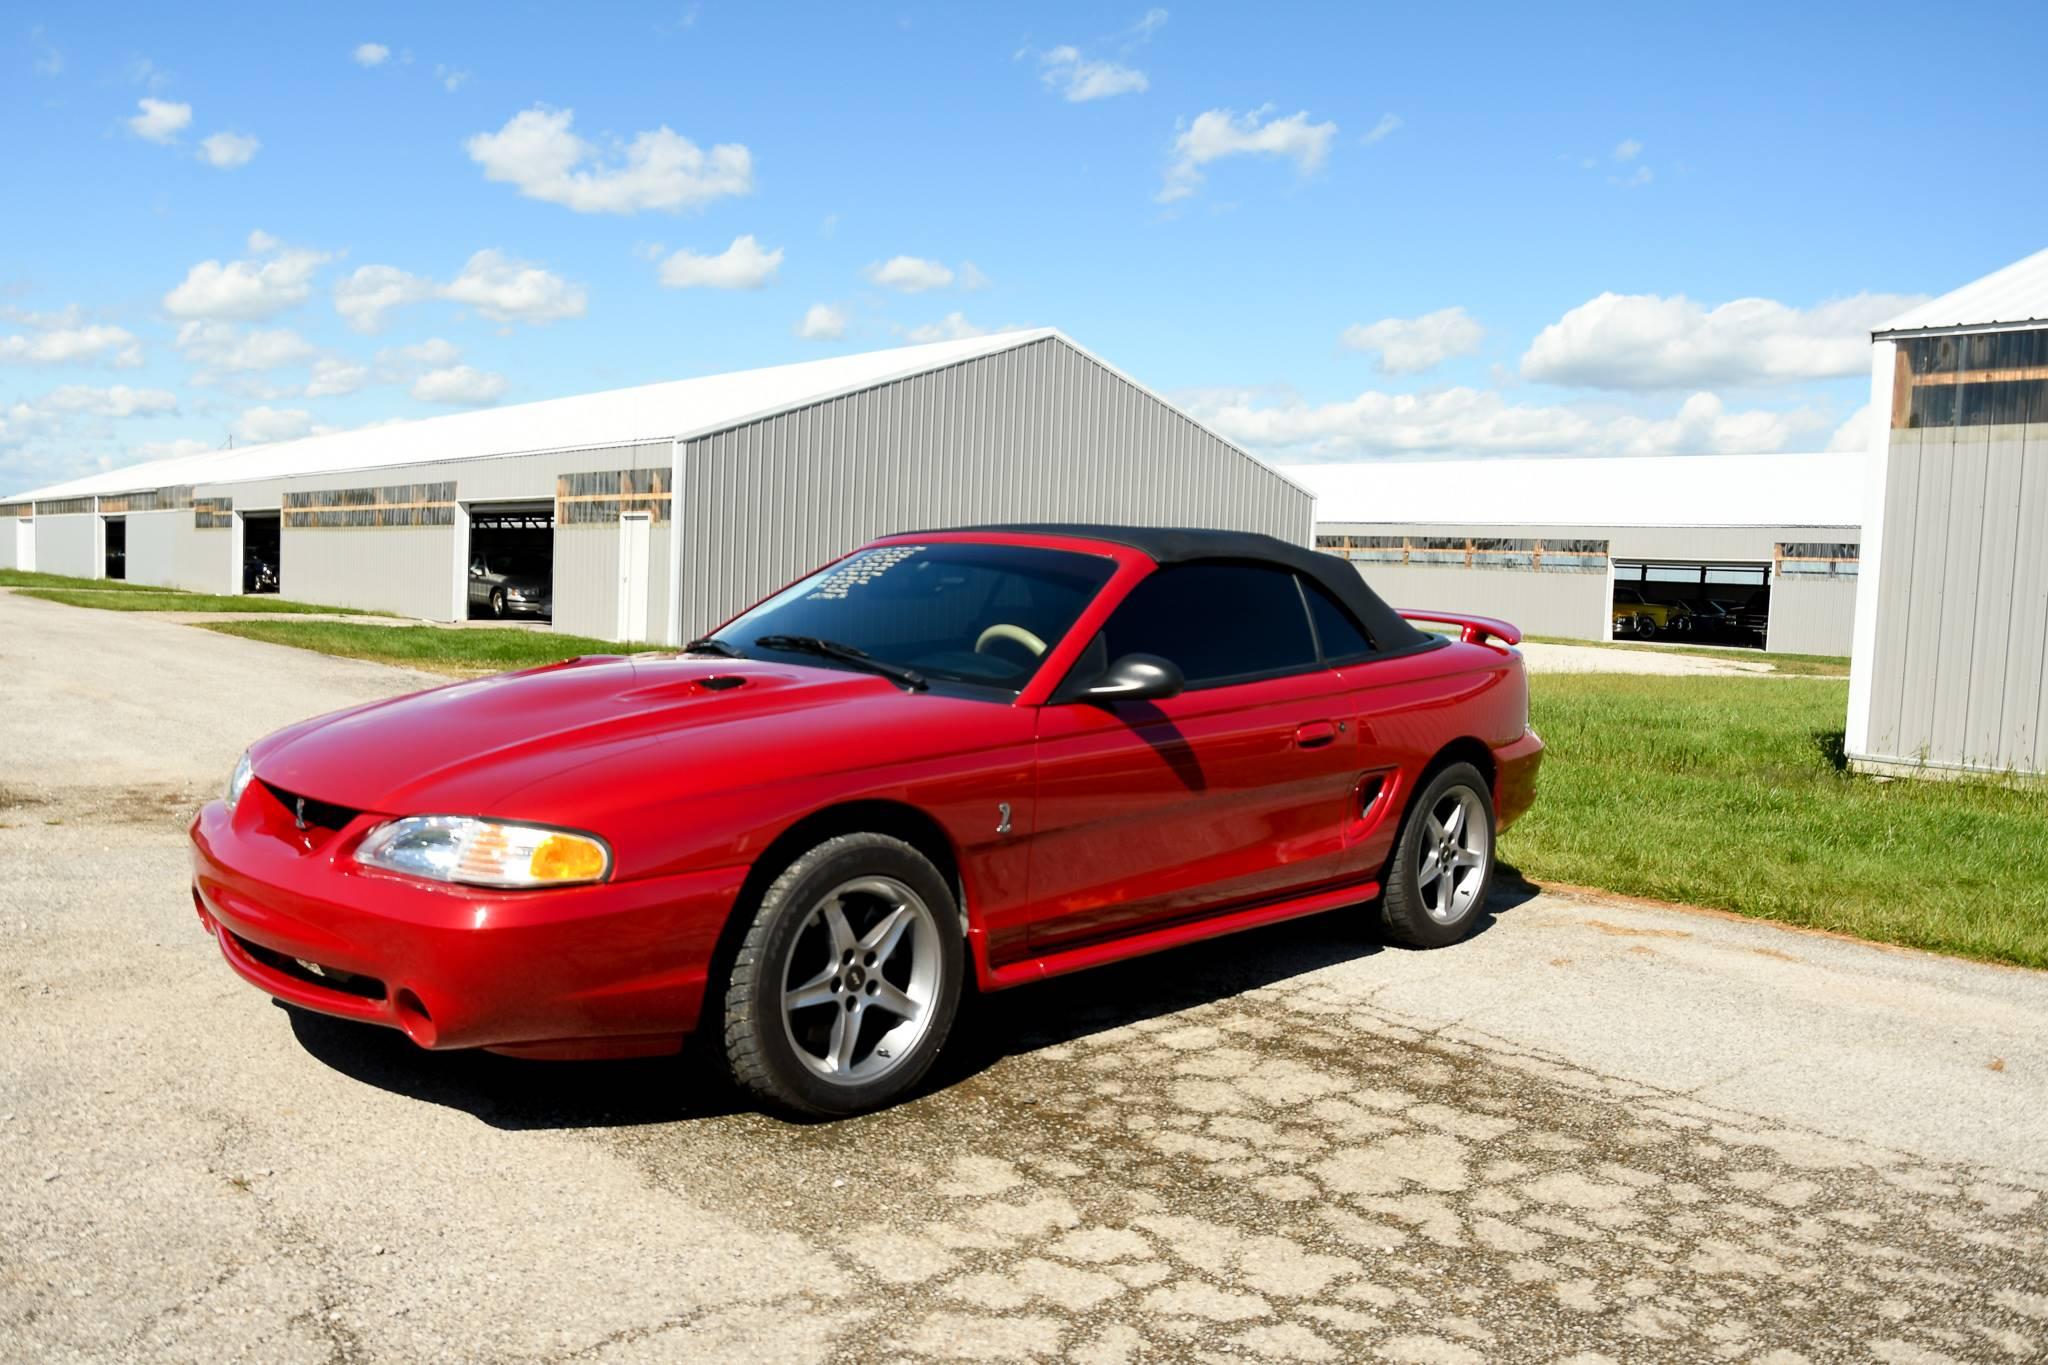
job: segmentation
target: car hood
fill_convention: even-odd
[[[920,701],[881,677],[831,669],[665,655],[592,658],[441,687],[317,719],[272,736],[251,750],[255,776],[277,789],[350,808],[384,813],[519,814],[506,806],[514,795],[568,771],[657,745],[672,746],[674,762],[687,763],[714,735],[724,741],[816,730],[821,721],[840,733],[871,731],[885,724],[885,712]]]

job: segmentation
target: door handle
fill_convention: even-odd
[[[1328,720],[1302,724],[1295,732],[1295,741],[1298,747],[1305,749],[1313,749],[1327,746],[1335,740],[1337,733],[1336,727]]]

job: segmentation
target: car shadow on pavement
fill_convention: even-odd
[[[325,1016],[279,1002],[301,1047],[313,1058],[356,1081],[411,1098],[464,1111],[493,1127],[508,1130],[567,1129],[662,1124],[727,1115],[754,1107],[733,1089],[707,1046],[692,1046],[676,1057],[614,1061],[548,1062],[508,1058],[480,1051],[425,1052],[396,1030]],[[1374,935],[1368,907],[1356,906],[1319,914],[966,1001],[949,1044],[920,1093],[943,1089],[979,1074],[1006,1058],[1240,994],[1391,949]],[[1497,917],[1539,894],[1514,868],[1501,863],[1486,908],[1467,940],[1488,932]]]
[[[1029,1052],[1239,995],[1332,966],[1402,949],[1390,946],[1376,935],[1369,906],[1351,906],[966,1001],[960,1021],[926,1088],[936,1090],[966,1080],[1011,1055]],[[1488,933],[1498,917],[1541,892],[1507,864],[1499,864],[1485,909],[1464,942]]]
[[[509,1058],[478,1050],[424,1051],[397,1030],[309,1012],[280,1002],[298,1042],[315,1059],[358,1082],[416,1099],[466,1111],[492,1127],[509,1130],[556,1129],[644,1125],[727,1114],[746,1107],[714,1067],[692,1050],[678,1056],[612,1061],[554,1062]]]

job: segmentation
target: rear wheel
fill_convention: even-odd
[[[828,839],[790,864],[763,894],[733,964],[725,1000],[725,1053],[736,1081],[771,1106],[799,1114],[834,1118],[880,1108],[903,1096],[923,1078],[945,1042],[957,1010],[963,977],[964,945],[955,898],[938,870],[912,846],[885,835],[862,833]]]
[[[1379,911],[1389,939],[1411,948],[1446,947],[1467,935],[1485,904],[1493,873],[1495,822],[1490,786],[1474,766],[1462,762],[1449,765],[1433,775],[1410,805],[1388,867]]]

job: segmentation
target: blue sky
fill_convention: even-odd
[[[1052,324],[1274,460],[1803,449],[1850,441],[1867,391],[1866,331],[1912,298],[1948,289],[2048,245],[2048,94],[2039,78],[2040,29],[2010,11],[1889,6],[1549,6],[777,7],[706,2],[655,6],[216,6],[203,24],[176,7],[10,8],[0,54],[9,190],[0,221],[0,490],[153,456],[891,345],[971,329]]]

